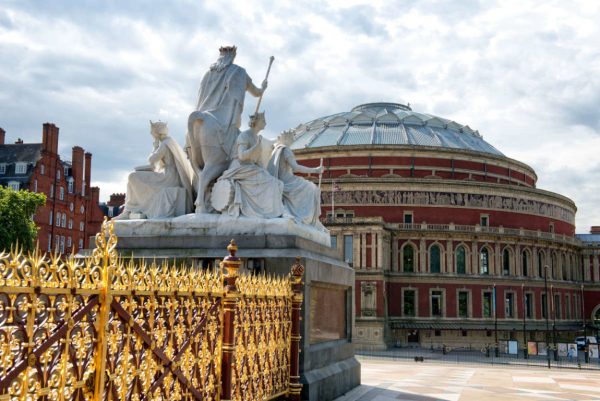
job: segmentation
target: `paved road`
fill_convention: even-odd
[[[530,367],[475,365],[453,365],[433,361],[420,363],[382,358],[366,358],[359,356],[362,367],[362,385],[335,401],[396,401],[400,400],[423,401],[445,400],[458,401],[471,401],[540,400],[600,400],[600,372],[589,370],[553,369]]]
[[[499,354],[497,358],[492,350],[488,356],[479,351],[459,350],[453,350],[444,355],[441,350],[432,350],[425,348],[392,348],[384,351],[358,351],[359,354],[365,357],[386,358],[397,360],[412,360],[416,357],[423,357],[425,361],[437,361],[441,363],[452,363],[456,364],[469,363],[478,363],[495,365],[502,364],[506,364],[522,366],[530,366],[547,367],[548,361],[548,356],[531,356],[525,360],[522,354],[516,355]],[[550,358],[550,364],[552,368],[595,369],[600,370],[600,359],[592,358],[586,364],[583,352],[580,352],[576,358],[559,357],[557,361],[554,360],[553,355]]]

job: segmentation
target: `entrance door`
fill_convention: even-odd
[[[419,330],[413,330],[408,332],[408,336],[407,341],[409,343],[419,343]]]

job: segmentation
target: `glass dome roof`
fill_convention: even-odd
[[[395,103],[367,103],[355,107],[350,111],[319,118],[300,125],[293,130],[295,139],[291,149],[313,148],[331,146],[360,145],[402,145],[439,147],[469,150],[503,156],[501,152],[486,142],[478,132],[466,126],[447,119],[413,111],[409,106]]]

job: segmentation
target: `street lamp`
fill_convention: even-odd
[[[545,311],[546,325],[546,346],[547,360],[547,364],[549,369],[551,368],[551,364],[549,350],[549,324],[548,291],[547,278],[548,274],[548,270],[549,266],[545,264],[544,284],[545,290],[545,294],[546,298],[543,307]]]
[[[526,296],[524,290],[524,284],[522,284],[522,290],[523,312],[523,351],[524,359],[528,359],[527,337],[526,336],[526,321],[527,307]]]
[[[558,362],[558,354],[556,340],[556,306],[554,296],[553,285],[551,285],[551,300],[553,319],[553,326],[552,324],[553,334],[552,333],[553,340],[554,360]]]
[[[582,321],[584,336],[584,359],[586,363],[589,363],[589,349],[587,341],[587,327],[585,315],[584,298],[584,286],[582,282],[580,289],[581,287],[581,298],[580,296],[581,310]],[[582,279],[583,281],[583,276]]]

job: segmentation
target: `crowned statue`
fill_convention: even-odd
[[[322,174],[324,167],[311,168],[298,164],[290,147],[294,139],[292,132],[283,132],[276,141],[265,138],[259,133],[266,127],[265,112],[259,112],[262,97],[267,87],[267,80],[274,57],[270,58],[265,78],[260,87],[255,86],[244,69],[233,63],[237,50],[234,45],[219,48],[219,58],[203,76],[195,109],[188,117],[185,151],[170,136],[165,122],[151,122],[151,134],[154,140],[154,149],[148,158],[149,164],[135,169],[128,177],[126,198],[123,213],[117,217],[120,230],[133,230],[137,233],[148,232],[177,232],[178,227],[185,231],[190,227],[204,227],[222,232],[249,230],[254,233],[261,226],[284,233],[297,232],[328,245],[330,240],[327,231],[319,221],[320,209],[320,186],[294,173]],[[241,120],[246,92],[258,98],[254,113],[250,115],[249,128],[240,133]],[[152,231],[155,225],[168,224],[163,231]],[[144,222],[143,220],[167,220],[163,222]]]
[[[148,159],[149,165],[138,167],[128,177],[127,189],[124,210],[116,219],[125,220],[132,218],[164,218],[173,217],[193,212],[193,190],[192,185],[194,172],[183,151],[176,141],[169,137],[167,123],[150,121],[151,135],[154,141],[154,148]]]
[[[238,49],[234,46],[226,46],[219,49],[220,56],[215,63],[211,65],[201,81],[196,109],[188,118],[188,131],[186,139],[186,150],[193,168],[197,171],[198,175],[197,195],[195,203],[197,213],[204,213],[211,212],[208,189],[211,184],[228,168],[231,161],[234,145],[240,131],[242,111],[246,92],[256,97],[262,96],[267,86],[266,78],[262,83],[261,88],[256,87],[247,73],[243,68],[233,63]]]

